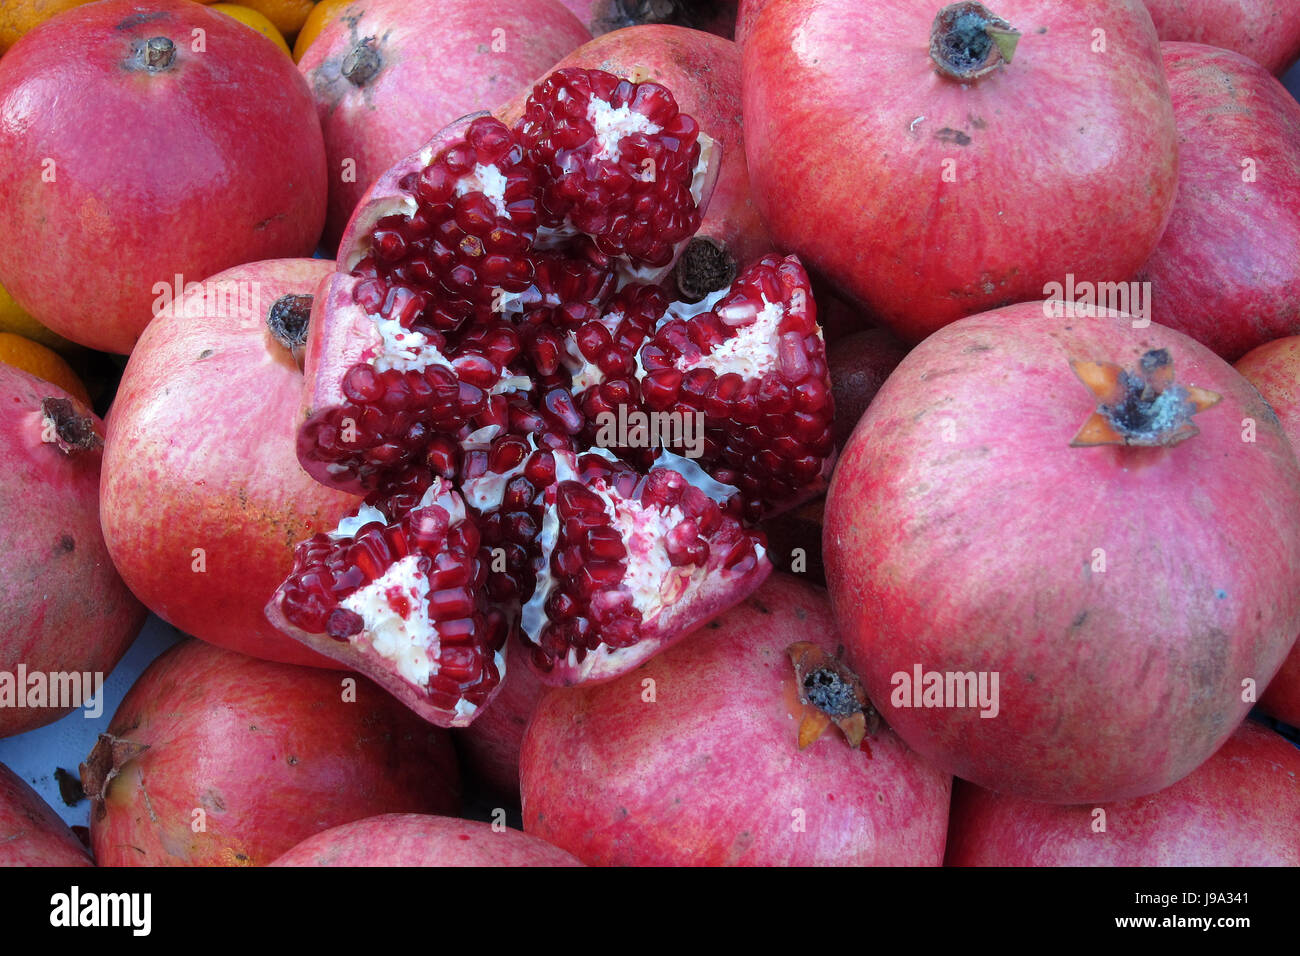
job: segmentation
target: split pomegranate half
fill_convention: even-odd
[[[699,224],[719,168],[717,146],[657,83],[633,83],[597,70],[565,69],[539,82],[513,128],[484,113],[464,117],[379,179],[353,217],[340,246],[339,267],[316,295],[303,368],[307,385],[297,453],[304,468],[320,482],[364,496],[366,503],[334,532],[300,544],[292,574],[272,600],[267,613],[286,633],[374,678],[434,724],[468,724],[501,685],[509,633],[518,633],[542,679],[559,685],[620,675],[753,591],[770,572],[761,533],[746,524],[807,500],[824,489],[833,460],[831,400],[825,352],[807,276],[795,258],[766,257],[742,272],[731,287],[693,305],[673,302],[660,285]]]

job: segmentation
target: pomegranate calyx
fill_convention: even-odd
[[[1010,23],[992,13],[979,2],[968,0],[944,6],[936,16],[931,33],[930,56],[941,74],[963,81],[974,80],[991,72],[1004,64],[1010,64],[1021,35]]]
[[[76,452],[91,451],[102,447],[103,439],[97,430],[92,416],[83,413],[79,404],[70,399],[47,397],[42,400],[43,436],[58,446],[61,451],[70,455]]]
[[[375,77],[383,66],[382,58],[374,46],[376,37],[364,37],[348,52],[341,64],[341,73],[354,86],[363,87]]]
[[[160,72],[167,69],[173,64],[175,56],[175,46],[172,40],[163,36],[151,38],[137,46],[135,53],[135,59],[139,66],[152,73]]]
[[[1071,447],[1089,447],[1101,445],[1123,445],[1145,447],[1169,447],[1198,434],[1199,430],[1192,420],[1193,416],[1217,404],[1222,396],[1209,390],[1180,384],[1174,378],[1173,361],[1167,349],[1153,349],[1143,354],[1131,372],[1113,363],[1072,359],[1070,364],[1076,375],[1098,400],[1098,406],[1071,441]]]
[[[696,236],[690,240],[677,263],[674,273],[676,285],[684,300],[692,303],[700,301],[712,292],[727,289],[737,277],[738,264],[722,244],[710,237]]]
[[[292,354],[299,369],[303,368],[306,341],[308,336],[310,315],[315,296],[304,294],[286,294],[275,301],[268,311],[266,322],[268,332],[277,343]]]
[[[137,743],[106,733],[101,733],[86,760],[78,766],[82,789],[92,801],[98,818],[102,818],[107,790],[111,782],[129,762],[150,748],[150,745]]]
[[[803,750],[819,739],[832,723],[839,728],[851,749],[860,749],[868,735],[874,736],[880,725],[880,718],[870,701],[858,677],[842,661],[811,642],[797,642],[786,648],[794,668],[797,697],[803,706],[798,729],[798,747]]]

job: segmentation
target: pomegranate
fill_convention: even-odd
[[[339,826],[312,836],[273,862],[271,866],[391,867],[528,867],[581,866],[572,856],[536,838],[512,829],[497,830],[489,823],[422,814],[387,814]]]
[[[1150,282],[1151,318],[1194,337],[1231,362],[1267,340],[1300,332],[1300,105],[1269,72],[1240,54],[1197,44],[1163,43],[1162,49],[1180,135],[1179,193],[1168,228],[1137,279]]]
[[[459,802],[458,770],[448,734],[423,722],[362,678],[250,658],[196,640],[172,647],[147,668],[129,692],[81,769],[81,781],[92,801],[90,840],[99,865],[263,865],[317,832],[384,812],[456,813]]]
[[[959,866],[1300,866],[1300,751],[1279,735],[1247,720],[1215,754],[1188,776],[1159,793],[1105,806],[1056,806],[994,793],[961,781],[955,787],[946,864]]]
[[[837,341],[828,347],[827,356],[832,385],[832,392],[837,412],[833,433],[836,446],[843,447],[872,400],[893,371],[905,357],[907,349],[886,329],[871,329],[855,333]]]
[[[526,726],[547,687],[529,666],[517,666],[509,669],[500,691],[489,708],[469,726],[456,732],[460,753],[477,782],[493,795],[504,797],[517,805],[519,797],[519,754]]]
[[[506,638],[513,631],[526,640],[529,663],[554,685],[609,679],[629,670],[758,586],[769,571],[761,536],[745,524],[819,494],[834,459],[830,431],[833,409],[822,341],[807,276],[796,259],[765,256],[699,304],[672,303],[658,286],[699,224],[717,172],[717,145],[658,83],[633,83],[600,70],[559,69],[538,84],[512,127],[484,114],[465,117],[378,180],[355,214],[341,243],[338,272],[325,281],[313,307],[298,455],[305,470],[325,484],[365,496],[365,504],[335,530],[300,544],[293,572],[267,611],[288,634],[370,676],[435,724],[461,726],[471,722],[501,684]]]
[[[84,867],[93,865],[89,855],[73,833],[35,791],[10,769],[0,763],[0,867],[62,866]]]
[[[738,45],[743,46],[747,39],[760,13],[771,0],[740,0],[738,6],[737,21],[734,33],[734,40]]]
[[[333,249],[366,188],[388,168],[419,147],[429,134],[468,112],[495,107],[522,90],[565,55],[592,37],[558,0],[443,0],[437,3],[413,3],[408,0],[353,0],[335,13],[301,59],[299,67],[312,90],[325,136],[329,170],[329,204],[324,243]]]
[[[73,9],[26,34],[0,61],[0,282],[29,314],[66,338],[95,349],[128,353],[151,317],[151,302],[176,279],[200,280],[240,262],[310,254],[316,246],[324,220],[326,187],[324,143],[308,89],[288,58],[235,19],[184,0],[109,0]]]
[[[594,36],[635,26],[665,24],[693,28],[731,40],[736,28],[738,0],[560,0],[564,5],[586,25]]]
[[[1291,336],[1262,345],[1241,358],[1235,365],[1236,370],[1256,387],[1276,415],[1293,448],[1300,448],[1300,336]],[[1286,659],[1260,700],[1260,708],[1277,719],[1300,728],[1300,644]]]
[[[336,661],[311,652],[272,627],[264,615],[265,603],[292,566],[295,541],[333,527],[357,502],[355,497],[322,486],[303,473],[296,460],[294,415],[304,382],[293,352],[302,354],[313,291],[334,265],[322,260],[278,260],[235,267],[191,288],[182,298],[169,304],[148,327],[130,357],[108,421],[100,512],[109,553],[134,594],[160,616],[188,634],[241,653],[289,663],[337,667]]]
[[[1043,298],[1046,283],[1127,281],[1153,251],[1168,218],[1177,184],[1177,136],[1155,32],[1140,0],[1103,0],[1083,5],[1037,0],[1006,0],[989,8],[975,2],[930,5],[894,0],[863,5],[855,0],[769,0],[742,47],[745,141],[755,199],[777,247],[796,253],[912,344],[958,317],[1014,302]]]
[[[673,272],[672,286],[687,300],[695,301],[732,283],[740,267],[774,250],[751,197],[741,126],[740,52],[733,42],[703,31],[668,25],[633,26],[600,36],[562,59],[556,68],[579,67],[655,82],[672,90],[680,108],[691,115],[716,141],[721,152],[718,177],[701,222]],[[506,123],[517,119],[523,113],[523,96],[495,111]]]
[[[856,679],[831,656],[836,639],[824,591],[793,578],[776,574],[756,593],[636,672],[609,684],[549,692],[541,701],[524,738],[521,766],[524,829],[594,865],[937,865],[942,861],[951,780],[913,754],[889,729],[863,739],[869,705],[856,689]],[[803,646],[813,666],[796,672],[790,646],[812,637],[818,644]],[[828,730],[832,720],[846,730]]]
[[[941,768],[993,790],[1052,803],[1106,802],[1140,796],[1173,784],[1211,756],[1250,710],[1247,679],[1262,688],[1279,668],[1300,628],[1300,466],[1281,428],[1254,388],[1208,349],[1176,331],[1116,314],[1049,318],[1063,303],[1024,303],[959,321],[910,351],[873,400],[844,450],[827,495],[823,554],[836,623],[870,695],[902,739]]]
[[[1188,41],[1232,50],[1247,56],[1280,77],[1300,56],[1300,6],[1289,0],[1144,0],[1161,41]]]
[[[0,737],[14,735],[53,722],[98,692],[99,682],[115,666],[140,629],[146,613],[113,569],[100,529],[98,491],[102,453],[102,425],[96,417],[59,388],[8,365],[0,366],[0,487],[0,605],[4,610],[4,625],[0,629]]]

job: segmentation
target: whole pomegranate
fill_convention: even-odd
[[[836,637],[824,591],[779,574],[751,596],[639,670],[616,681],[592,687],[553,690],[543,698],[526,732],[520,760],[524,829],[594,865],[938,865],[942,860],[951,782],[886,729],[862,739],[870,707],[853,678],[833,656]],[[856,718],[861,746],[851,746],[831,722],[847,726]],[[812,666],[795,670],[792,653]]]
[[[1300,448],[1300,336],[1291,336],[1262,345],[1243,356],[1235,365],[1236,370],[1256,387],[1278,419],[1293,448]],[[1300,728],[1300,644],[1286,659],[1260,699],[1260,708],[1281,721]]]
[[[495,107],[525,88],[566,54],[592,37],[558,0],[442,0],[436,3],[414,3],[409,0],[354,0],[336,11],[300,60],[299,67],[312,90],[325,138],[329,169],[329,205],[324,242],[333,249],[365,190],[389,167],[420,147],[430,134],[468,112]]]
[[[0,608],[4,608],[4,624],[0,628],[0,738],[52,723],[98,691],[93,674],[102,678],[115,666],[140,629],[146,612],[121,581],[108,555],[100,528],[98,492],[102,454],[102,422],[59,388],[6,364],[0,368],[0,516]],[[70,685],[65,676],[92,675],[89,686],[83,678]],[[81,690],[80,700],[64,696],[75,688]]]
[[[1247,56],[1279,77],[1300,57],[1300,5],[1290,0],[1145,0],[1145,5],[1152,17],[1159,37],[1162,41],[1188,41],[1232,50]]]
[[[150,609],[186,633],[239,652],[288,663],[339,666],[289,639],[265,620],[264,605],[292,566],[294,544],[303,537],[333,528],[357,498],[325,487],[304,473],[296,460],[294,415],[304,383],[299,365],[315,286],[334,268],[329,261],[301,259],[245,264],[218,274],[167,305],[146,330],[128,361],[108,422],[100,503],[105,540],[114,562],[131,589]]]
[[[499,693],[488,708],[469,726],[455,732],[461,755],[476,780],[495,796],[504,797],[517,804],[519,797],[519,755],[526,727],[547,687],[532,669],[521,662],[521,666],[509,668]]]
[[[1282,429],[1253,387],[1208,349],[1178,332],[1120,315],[1047,317],[1062,303],[1026,303],[958,321],[912,350],[873,399],[842,455],[827,496],[823,554],[837,627],[873,701],[904,741],[944,770],[1000,792],[1053,803],[1105,802],[1141,796],[1171,785],[1210,757],[1251,707],[1247,679],[1262,688],[1278,669],[1300,630],[1300,467]]]
[[[1161,43],[1180,139],[1179,192],[1167,230],[1136,278],[1150,282],[1151,319],[1192,336],[1230,361],[1270,339],[1300,332],[1300,105],[1274,76],[1243,55],[1198,44]]]
[[[564,5],[587,26],[594,36],[640,25],[676,25],[710,33],[730,40],[736,28],[738,0],[560,0]]]
[[[471,867],[580,866],[580,862],[569,854],[536,838],[512,829],[497,830],[489,823],[423,814],[387,814],[339,826],[314,835],[289,851],[270,865],[280,867],[393,867]]]
[[[0,763],[0,867],[61,866],[84,867],[93,865],[89,855],[73,833],[39,795],[8,767]]]
[[[199,641],[186,641],[157,658],[131,688],[81,770],[82,783],[92,800],[90,828],[92,847],[99,865],[263,865],[319,831],[378,814],[393,812],[456,813],[459,805],[459,777],[448,734],[423,722],[363,678],[249,658]]]
[[[1247,720],[1216,753],[1184,779],[1152,795],[1103,806],[1056,806],[995,793],[961,781],[955,786],[946,861],[951,866],[1300,866],[1300,750],[1275,733]]]
[[[591,69],[564,68],[539,81],[511,126],[484,113],[464,117],[377,181],[353,217],[340,246],[338,268],[315,298],[307,347],[298,458],[307,472],[329,486],[365,496],[365,503],[334,530],[301,543],[292,573],[267,609],[273,621],[294,637],[370,676],[435,724],[460,727],[474,720],[501,684],[508,635],[523,638],[528,662],[552,685],[606,680],[628,671],[757,587],[770,570],[761,536],[749,524],[820,494],[833,463],[832,394],[808,275],[794,257],[765,256],[699,303],[671,302],[660,286],[700,223],[718,171],[717,144],[662,86]]]
[[[325,220],[325,148],[308,89],[291,62],[273,44],[230,17],[184,0],[109,0],[76,8],[28,33],[0,60],[0,282],[24,309],[60,335],[92,348],[127,354],[152,316],[151,306],[173,283],[201,280],[237,263],[312,253]]]
[[[1127,281],[1152,252],[1169,216],[1177,184],[1177,135],[1154,28],[1140,0],[1102,0],[1084,5],[1037,0],[924,4],[909,0],[770,0],[750,28],[742,48],[745,142],[755,199],[777,247],[793,252],[879,316],[903,339],[914,343],[956,318],[1006,304],[1044,297],[1047,283]]]

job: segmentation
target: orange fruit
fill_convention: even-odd
[[[92,1],[90,0],[0,0],[0,54],[9,49],[21,36],[49,18],[73,8]]]
[[[271,21],[260,12],[244,5],[219,2],[209,4],[210,9],[219,11],[237,20],[255,30],[270,39],[288,55],[292,54],[283,36]]]
[[[320,0],[312,9],[301,29],[294,45],[293,57],[296,62],[300,61],[308,47],[312,44],[326,25],[336,17],[339,12],[353,0]]]
[[[0,285],[0,332],[13,333],[64,353],[76,352],[81,348],[47,328],[31,316],[16,303],[4,288]]]
[[[264,15],[284,36],[289,36],[299,31],[311,13],[315,4],[312,0],[242,0],[242,4]]]
[[[55,352],[38,343],[11,333],[0,333],[0,362],[23,370],[42,380],[57,386],[90,407],[90,398],[85,386],[65,360]]]

